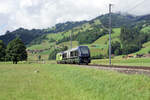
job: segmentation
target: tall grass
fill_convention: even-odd
[[[114,58],[116,59],[112,59],[112,65],[121,65],[134,66],[146,66],[150,67],[150,58],[131,58],[127,59],[119,58]],[[109,59],[102,59],[100,60],[92,60],[92,64],[98,64],[105,65],[109,65]]]
[[[116,72],[99,70],[86,68],[80,68],[76,66],[67,65],[45,64],[20,64],[16,65],[8,64],[0,64],[0,100],[149,100],[150,98],[150,78],[146,76],[142,75],[130,75],[120,74]]]

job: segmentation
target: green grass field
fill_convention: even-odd
[[[132,58],[128,59],[118,58],[114,58],[116,59],[112,59],[112,65],[120,65],[135,66],[146,66],[150,67],[150,58]],[[109,59],[101,59],[99,60],[92,60],[91,64],[98,64],[105,65],[109,65]]]
[[[82,68],[75,66],[68,65],[48,64],[18,64],[16,65],[0,63],[0,100],[149,100],[150,98],[150,79],[148,76],[140,75],[126,75],[111,71],[106,71],[87,68]],[[37,73],[34,71],[38,70],[39,72]]]

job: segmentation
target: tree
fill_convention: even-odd
[[[5,59],[5,53],[6,55],[5,50],[6,48],[2,40],[0,40],[0,61],[4,61]]]
[[[128,54],[133,53],[141,49],[142,47],[142,42],[146,42],[144,41],[145,37],[144,38],[141,32],[140,34],[140,28],[137,27],[133,28],[129,29],[131,28],[122,27],[121,30],[120,38],[122,45],[122,50],[123,54]]]
[[[111,46],[112,48],[111,49],[111,53],[116,55],[120,55],[122,53],[121,48],[121,44],[117,41],[113,42],[112,42]]]
[[[9,44],[7,46],[6,53],[6,57],[8,61],[13,61],[13,64],[17,64],[18,61],[22,61],[27,60],[27,55],[26,48],[23,42],[18,38],[15,39],[9,42]]]

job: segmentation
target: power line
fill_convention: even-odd
[[[124,12],[126,12],[131,11],[136,8],[146,0],[142,0],[142,1],[136,4],[136,5],[129,9]]]

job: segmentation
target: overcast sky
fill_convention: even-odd
[[[40,28],[45,28],[53,26],[57,23],[68,21],[74,21],[89,20],[98,16],[102,14],[108,13],[108,4],[110,3],[114,4],[113,8],[113,12],[117,12],[121,11],[122,12],[126,12],[139,15],[146,14],[150,13],[150,0],[101,0],[0,0],[0,35],[4,34],[7,30],[13,31],[14,30],[20,27],[26,28],[28,29],[37,28],[42,29]],[[136,6],[138,6],[134,9],[132,9]]]

